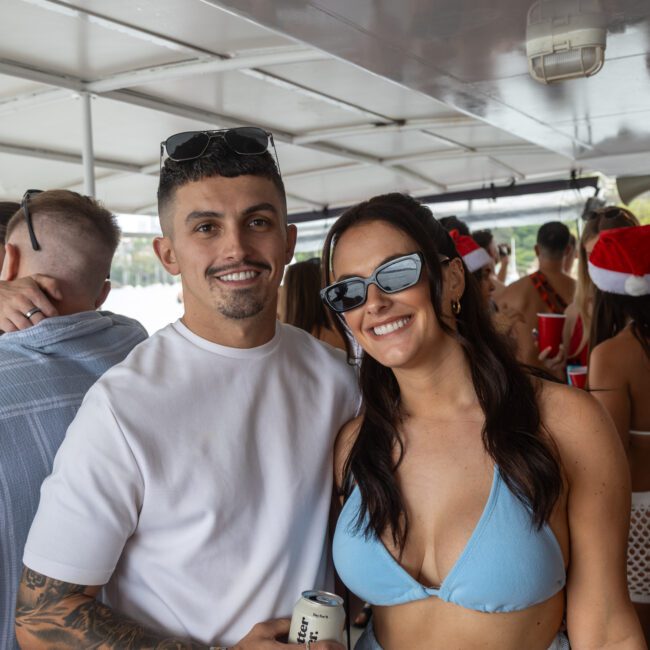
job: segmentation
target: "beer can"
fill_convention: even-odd
[[[329,640],[342,642],[342,638],[345,616],[342,598],[329,592],[314,590],[302,592],[301,597],[296,604],[293,612],[288,640],[292,643],[298,643],[315,642],[321,640]]]

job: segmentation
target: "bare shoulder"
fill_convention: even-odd
[[[338,433],[334,449],[334,467],[336,483],[338,488],[342,488],[344,467],[349,455],[358,435],[363,419],[363,415],[359,415],[346,423]]]
[[[647,363],[642,347],[630,329],[626,328],[615,336],[602,342],[595,347],[590,355],[589,372],[589,382],[590,388],[615,388],[627,383],[629,379],[641,365]]]
[[[539,392],[540,415],[547,431],[557,446],[563,466],[570,475],[577,465],[583,469],[590,467],[597,467],[620,455],[623,449],[612,419],[604,407],[592,396],[584,390],[541,380]]]
[[[521,309],[528,293],[530,282],[528,275],[519,279],[507,286],[501,291],[498,297],[498,302],[499,306],[506,306],[512,308],[517,308]]]

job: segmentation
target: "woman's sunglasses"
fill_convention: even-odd
[[[272,134],[259,127],[235,127],[237,128],[207,131],[193,131],[179,133],[171,136],[160,144],[161,169],[166,157],[176,162],[182,162],[196,159],[202,157],[208,149],[211,140],[218,138],[223,139],[228,148],[239,155],[259,155],[268,151],[269,141],[273,148],[278,172],[281,172]]]
[[[324,303],[334,312],[341,313],[354,309],[364,304],[367,299],[367,292],[369,285],[374,284],[385,293],[396,293],[413,286],[419,281],[423,264],[423,257],[421,253],[416,252],[392,260],[377,267],[371,276],[367,278],[353,277],[337,282],[321,290],[320,295]]]

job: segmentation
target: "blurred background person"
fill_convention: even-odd
[[[493,270],[493,260],[486,250],[482,247],[470,236],[463,235],[455,229],[450,231],[450,235],[458,252],[461,256],[466,266],[475,278],[479,284],[481,296],[485,308],[490,311],[494,311],[494,306],[492,302],[492,295],[495,289],[492,270]]]
[[[588,384],[592,393],[610,413],[626,450],[632,478],[632,511],[628,549],[628,586],[631,598],[635,604],[647,641],[650,641],[650,399],[650,272],[650,225],[631,228],[614,229],[602,232],[589,258],[589,273],[596,287],[590,337],[591,353],[588,374]]]
[[[577,240],[575,236],[571,232],[569,239],[569,245],[566,253],[564,257],[563,266],[564,272],[569,275],[573,276],[573,271],[574,263],[576,259],[577,255]]]
[[[594,287],[588,272],[588,258],[598,240],[600,232],[607,230],[625,227],[638,226],[639,222],[633,213],[627,209],[614,206],[610,206],[587,213],[578,246],[578,262],[576,287],[573,301],[567,308],[565,312],[566,317],[563,334],[563,346],[567,354],[567,365],[587,365],[593,301]]]
[[[1,270],[5,254],[5,249],[4,247],[6,235],[7,225],[12,216],[20,209],[20,203],[4,201],[0,203],[0,268]]]
[[[499,244],[495,241],[493,233],[488,229],[483,229],[472,232],[471,235],[480,247],[485,249],[492,259],[494,263],[495,289],[497,292],[505,287],[506,278],[508,273],[510,249],[509,244]],[[499,266],[497,271],[497,264]]]
[[[457,230],[460,234],[466,236],[470,236],[470,232],[469,228],[466,223],[457,217],[453,215],[452,216],[442,217],[439,221],[443,228],[449,232],[453,230]]]
[[[563,262],[570,242],[570,232],[564,223],[555,221],[543,224],[538,230],[535,251],[538,261],[538,270],[507,286],[503,292],[495,296],[499,310],[521,313],[527,328],[517,338],[517,356],[520,361],[527,364],[540,367],[545,364],[538,357],[543,350],[538,350],[532,333],[537,327],[537,313],[548,313],[563,314],[568,305],[573,299],[576,281],[564,272]]]
[[[320,298],[321,281],[320,268],[320,261],[317,257],[308,260],[292,264],[286,270],[279,300],[279,310],[280,320],[308,332],[320,340],[340,349],[345,349],[345,344],[339,333],[332,327],[330,318]]]

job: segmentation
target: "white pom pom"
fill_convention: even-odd
[[[650,284],[644,276],[636,276],[632,275],[625,280],[625,291],[628,295],[637,297],[650,293]]]

